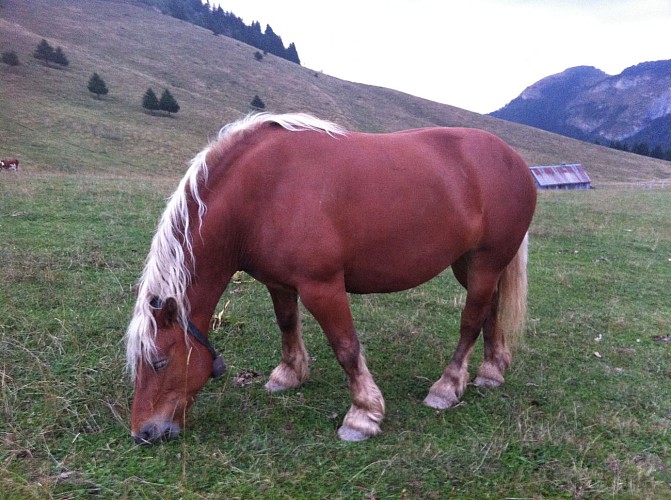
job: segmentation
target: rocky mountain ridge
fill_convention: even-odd
[[[671,147],[671,60],[642,63],[625,69],[621,74],[613,76],[593,67],[583,66],[570,68],[561,73],[544,78],[525,89],[518,97],[499,110],[490,114],[495,117],[532,126],[578,139],[608,144],[612,142],[622,142],[630,145],[639,142],[647,143],[650,147],[659,146],[666,148]]]

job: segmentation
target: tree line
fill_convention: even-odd
[[[232,13],[224,11],[220,5],[216,8],[210,5],[209,0],[204,3],[200,0],[139,0],[144,3],[157,8],[165,14],[197,25],[210,30],[217,35],[224,35],[246,43],[259,49],[300,65],[300,59],[295,44],[291,42],[286,48],[281,37],[274,32],[270,25],[266,25],[265,31],[262,31],[260,23],[255,21],[250,25],[246,25],[243,20]]]
[[[642,142],[637,142],[630,145],[625,142],[617,141],[612,141],[609,145],[610,148],[645,156],[668,161],[671,161],[671,147],[665,150],[662,146],[658,144],[652,148],[646,143]],[[596,144],[599,144],[598,140]]]

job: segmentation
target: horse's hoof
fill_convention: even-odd
[[[480,368],[474,382],[475,386],[486,388],[494,388],[499,386],[504,383],[503,375],[497,366],[490,362],[485,362]]]
[[[483,376],[477,376],[474,381],[474,385],[480,387],[489,389],[499,387],[503,382],[503,380],[499,380]]]
[[[355,429],[345,425],[342,425],[338,430],[338,436],[341,440],[350,442],[354,442],[363,441],[369,439],[373,435],[369,435],[357,429]]]
[[[283,385],[273,380],[269,380],[264,386],[265,390],[271,393],[280,392],[285,390],[288,388]]]
[[[338,434],[339,438],[345,441],[363,441],[380,433],[381,431],[379,424],[383,418],[384,414],[382,410],[378,412],[363,409],[354,405],[353,404],[345,417],[342,425],[338,430]]]
[[[264,386],[267,391],[272,393],[300,387],[305,380],[307,380],[309,372],[306,368],[300,375],[295,370],[291,368],[283,362],[272,371],[268,381]]]
[[[456,406],[459,402],[459,400],[454,393],[450,393],[443,395],[438,395],[433,393],[429,393],[426,397],[423,402],[427,406],[439,410],[444,410]]]

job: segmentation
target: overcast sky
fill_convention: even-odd
[[[294,41],[303,66],[346,80],[386,87],[481,113],[487,113],[500,108],[516,97],[528,86],[546,76],[580,65],[594,66],[612,75],[640,62],[671,59],[671,0],[339,0],[327,2],[311,0],[210,0],[211,4],[221,3],[222,8],[239,16],[248,24],[259,20],[263,30],[268,23],[287,45]]]

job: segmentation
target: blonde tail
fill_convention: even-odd
[[[520,344],[524,333],[527,315],[527,271],[528,249],[528,233],[527,233],[516,255],[504,271],[499,282],[498,294],[499,298],[498,313],[498,324],[503,334],[506,345],[511,352]]]

